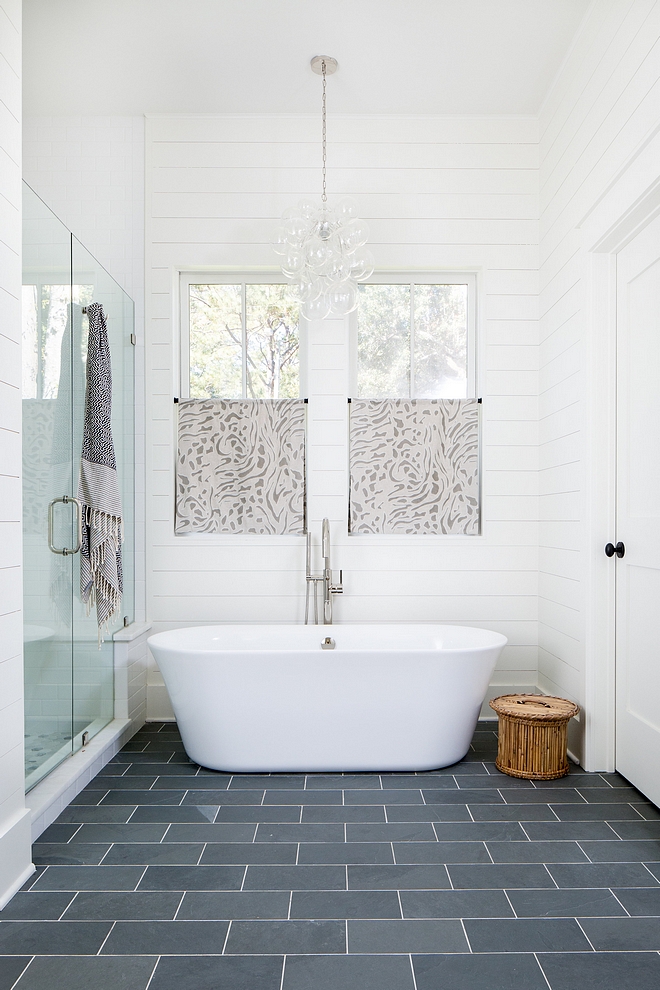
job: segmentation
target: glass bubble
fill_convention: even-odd
[[[355,200],[350,197],[344,197],[335,205],[335,212],[338,217],[344,220],[351,220],[358,217],[358,206]]]
[[[357,290],[354,284],[349,280],[344,280],[331,286],[328,292],[331,314],[339,316],[345,316],[354,310],[357,306],[358,299]]]
[[[302,199],[297,206],[298,215],[307,220],[314,220],[319,210],[318,206],[312,199]]]
[[[293,249],[290,249],[285,256],[282,267],[293,273],[300,273],[305,264],[305,258],[301,251]]]
[[[284,255],[287,251],[289,246],[286,232],[283,227],[279,227],[278,226],[271,237],[270,242],[275,253],[279,255]]]
[[[282,221],[286,222],[287,220],[299,218],[300,214],[297,207],[290,207],[285,209],[281,216]]]
[[[309,320],[323,319],[328,316],[330,309],[330,303],[327,294],[324,293],[315,299],[305,303],[302,308],[303,315]]]
[[[299,296],[302,303],[312,302],[319,298],[323,293],[325,288],[325,284],[323,279],[312,276],[311,278],[307,277],[307,273],[303,271],[299,292]]]
[[[357,249],[351,256],[350,277],[357,280],[363,280],[369,278],[373,273],[375,260],[370,250],[363,246]]]
[[[349,260],[341,254],[335,252],[331,260],[328,265],[328,269],[326,273],[327,278],[335,282],[344,280],[350,277],[351,273],[351,266]]]
[[[352,221],[345,229],[345,241],[350,252],[354,251],[366,243],[369,236],[369,231],[368,227],[364,221]]]
[[[300,245],[309,232],[310,228],[309,224],[305,219],[298,217],[294,217],[287,220],[284,224],[283,228],[286,234],[290,244]]]
[[[325,275],[332,261],[332,251],[329,245],[315,236],[309,240],[305,247],[305,262],[315,275]]]

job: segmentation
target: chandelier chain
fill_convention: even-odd
[[[322,202],[327,203],[326,178],[326,62],[322,61],[322,78],[323,82],[322,99],[322,159],[323,163],[322,176]]]

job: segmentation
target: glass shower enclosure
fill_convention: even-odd
[[[25,708],[26,791],[31,788],[68,756],[80,748],[114,717],[114,673],[112,631],[134,619],[134,308],[128,295],[25,182],[23,192],[22,409]],[[99,648],[95,611],[88,615],[80,596],[77,505],[68,498],[77,495],[84,409],[87,320],[85,309],[90,302],[102,303],[107,320],[113,372],[113,433],[124,520],[125,540],[123,547],[124,592],[121,618]]]

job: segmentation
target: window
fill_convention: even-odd
[[[474,328],[475,279],[473,275],[442,277],[428,275],[408,277],[384,275],[359,287],[354,391],[357,398],[405,397],[422,398],[461,398],[475,395]]]
[[[182,395],[194,398],[248,398],[263,399],[294,398],[300,395],[299,303],[290,285],[269,280],[262,272],[254,281],[222,280],[220,276],[182,276]]]

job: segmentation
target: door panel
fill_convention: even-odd
[[[617,256],[617,539],[625,543],[625,557],[612,559],[616,569],[616,643],[617,769],[645,794],[660,806],[660,640],[655,620],[660,607],[660,217],[638,234]]]

